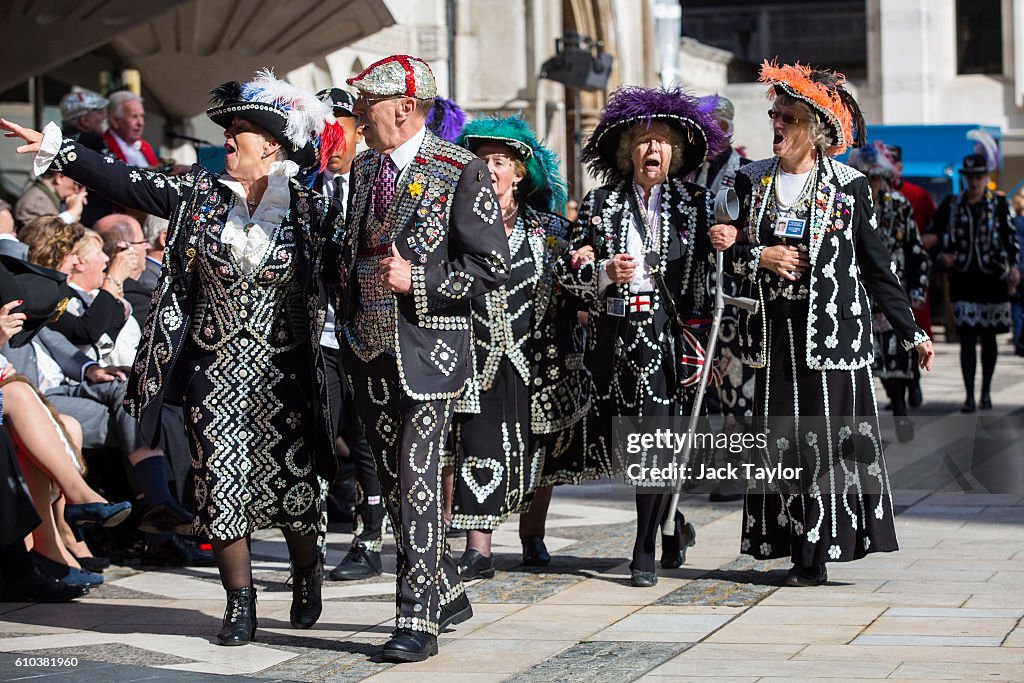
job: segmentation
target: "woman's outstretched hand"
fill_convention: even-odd
[[[40,143],[43,137],[42,133],[19,125],[2,118],[0,118],[0,127],[4,132],[4,137],[11,138],[20,138],[28,144],[19,146],[16,151],[20,154],[38,153],[40,147]]]

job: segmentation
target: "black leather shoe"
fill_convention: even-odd
[[[234,646],[247,644],[255,640],[255,634],[257,626],[256,607],[256,593],[254,587],[250,586],[244,588],[227,591],[227,603],[221,629],[216,636],[221,646]]]
[[[493,578],[495,574],[495,570],[492,557],[482,555],[478,550],[471,548],[467,548],[459,562],[459,569],[460,575],[463,580],[467,580]]]
[[[658,578],[655,572],[649,571],[631,570],[631,575],[630,582],[633,587],[652,587],[656,585],[658,581]]]
[[[183,535],[190,535],[192,531],[192,524],[193,516],[172,499],[148,508],[143,516],[138,528],[144,533],[153,533],[172,532]]]
[[[914,438],[914,428],[913,423],[908,417],[897,417],[895,423],[895,432],[897,440],[902,443],[910,441]]]
[[[443,607],[441,611],[439,625],[439,630],[442,631],[449,626],[459,624],[464,622],[473,617],[472,607],[467,595],[463,592],[459,597],[453,600]]]
[[[923,396],[919,380],[913,380],[910,385],[908,395],[908,405],[911,407],[920,407],[923,402]]]
[[[382,651],[382,657],[385,661],[402,663],[424,661],[430,656],[436,655],[438,651],[437,641],[436,637],[425,632],[401,628],[394,631],[391,639],[384,644]]]
[[[304,568],[293,568],[292,579],[292,602],[290,612],[290,622],[293,628],[308,629],[316,623],[322,612],[322,603],[321,592],[323,580],[323,566],[321,561],[317,560],[312,566]]]
[[[662,534],[662,549],[661,566],[665,569],[673,569],[681,567],[685,563],[687,549],[696,543],[696,533],[692,523],[686,522],[681,512],[677,510],[675,520],[675,534],[668,536]]]
[[[148,544],[140,560],[143,565],[163,566],[212,566],[216,563],[213,553],[201,550],[192,542],[177,535],[172,535],[159,542]]]
[[[807,567],[801,567],[795,566],[790,569],[786,579],[786,585],[794,587],[810,587],[822,585],[828,581],[826,564],[820,564]]]
[[[992,404],[991,399],[989,394],[985,393],[981,396],[979,404],[980,410],[988,410],[992,409]]]
[[[329,579],[338,581],[359,580],[376,577],[382,575],[382,564],[380,552],[369,551],[362,541],[354,541],[344,558],[329,574]]]
[[[962,405],[960,411],[962,413],[974,413],[976,410],[976,405],[975,401],[973,397],[968,397]]]
[[[0,589],[0,602],[27,602],[60,603],[67,602],[88,594],[89,586],[68,584],[43,572],[38,566],[34,566],[28,574],[14,578],[5,576]]]
[[[542,536],[526,536],[521,539],[523,550],[523,564],[529,566],[548,566],[551,560],[551,557],[547,549]]]
[[[118,503],[93,503],[70,505],[66,505],[64,515],[66,521],[73,526],[81,526],[97,524],[106,527],[114,527],[128,518],[132,510],[132,502],[125,501]]]

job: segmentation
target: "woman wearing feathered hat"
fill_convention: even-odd
[[[214,90],[210,118],[225,129],[226,173],[218,176],[195,164],[185,176],[170,178],[103,157],[61,136],[58,127],[49,124],[42,134],[0,119],[0,127],[27,142],[18,152],[36,152],[36,173],[52,167],[117,202],[170,220],[163,266],[127,392],[126,404],[150,439],[157,440],[162,402],[182,402],[192,454],[196,490],[195,531],[210,536],[228,601],[219,643],[233,646],[251,641],[256,629],[255,598],[247,539],[254,530],[281,527],[288,545],[294,576],[291,624],[308,629],[320,615],[322,509],[325,487],[335,471],[331,445],[333,438],[318,340],[325,315],[320,283],[325,251],[334,231],[331,206],[307,187],[343,139],[327,104],[263,71],[247,84],[227,83]]]
[[[966,397],[960,411],[973,414],[978,406],[975,400],[975,380],[977,365],[977,347],[980,342],[982,374],[979,408],[986,410],[992,407],[990,391],[998,354],[997,335],[1009,331],[1011,324],[1010,294],[1020,285],[1020,271],[1017,266],[1019,245],[1011,222],[1007,197],[989,190],[990,175],[999,165],[994,141],[982,134],[974,153],[965,157],[959,170],[965,189],[958,195],[948,195],[937,209],[930,232],[941,240],[936,262],[948,272],[949,290],[960,347],[960,363]]]
[[[739,321],[743,360],[756,369],[755,407],[768,443],[761,453],[763,468],[802,467],[801,478],[787,481],[755,479],[748,481],[741,551],[762,559],[788,557],[794,562],[786,582],[795,586],[816,586],[827,581],[826,562],[855,560],[870,552],[897,550],[890,487],[882,452],[872,380],[871,302],[883,313],[905,349],[917,348],[922,368],[930,369],[933,357],[930,339],[915,324],[907,294],[891,269],[889,253],[875,229],[869,185],[864,175],[831,157],[863,142],[864,124],[858,107],[839,74],[798,65],[781,67],[765,62],[759,78],[769,85],[774,156],[743,167],[737,176],[736,189],[741,201],[740,237],[726,263],[742,277],[761,306],[755,314],[741,311]]]
[[[855,150],[849,156],[849,165],[867,176],[871,191],[877,231],[890,255],[896,273],[915,311],[924,306],[929,279],[929,260],[914,219],[913,206],[893,185],[898,175],[895,159],[890,149],[883,142],[877,141]],[[914,432],[912,423],[907,416],[908,393],[917,368],[917,352],[913,349],[906,349],[899,341],[891,326],[877,306],[873,306],[872,322],[874,357],[873,371],[881,380],[891,401],[897,439],[903,443],[913,438]]]
[[[563,259],[562,279],[566,287],[589,304],[591,332],[588,339],[587,363],[594,380],[594,404],[588,425],[587,457],[599,459],[607,469],[612,469],[611,431],[614,416],[667,417],[690,413],[694,393],[681,388],[672,347],[674,321],[669,311],[674,308],[681,320],[706,316],[710,306],[704,285],[712,248],[728,248],[736,232],[731,226],[712,226],[712,199],[704,188],[681,180],[726,146],[727,137],[711,116],[712,101],[703,104],[683,91],[624,87],[611,94],[599,123],[583,149],[582,160],[607,184],[589,193],[583,202],[570,242],[575,251],[589,245],[595,253],[595,260]],[[628,479],[636,485],[637,533],[630,566],[632,586],[653,586],[657,581],[654,556],[661,523],[673,514],[676,534],[662,537],[661,567],[678,568],[685,560],[686,548],[694,543],[694,529],[677,510],[668,510],[670,497],[666,492],[643,493],[641,486],[662,483],[632,476]],[[669,291],[672,302],[663,299],[661,291]]]
[[[466,124],[456,142],[486,160],[502,213],[512,259],[508,282],[472,301],[476,373],[459,402],[451,438],[456,460],[452,527],[467,529],[467,549],[459,564],[463,579],[488,578],[495,574],[491,553],[491,533],[510,513],[521,512],[533,504],[539,512],[550,498],[550,485],[532,499],[544,473],[562,468],[579,423],[589,407],[589,378],[582,364],[582,338],[574,297],[567,297],[554,281],[553,264],[566,252],[569,222],[555,212],[563,209],[567,195],[554,153],[541,144],[521,116],[484,118]],[[546,564],[550,559],[543,542],[543,516],[539,533],[527,526],[523,542],[525,563]]]

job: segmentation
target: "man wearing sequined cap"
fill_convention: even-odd
[[[386,661],[421,661],[437,652],[437,634],[447,626],[471,618],[472,612],[446,541],[442,517],[442,487],[439,461],[450,429],[453,403],[472,374],[470,339],[470,300],[503,284],[508,276],[509,250],[487,167],[474,155],[433,135],[424,127],[437,90],[433,74],[424,60],[399,54],[379,61],[346,82],[360,92],[354,109],[370,150],[357,157],[353,165],[350,207],[341,246],[338,334],[349,384],[359,400],[356,408],[374,459],[397,544],[397,628],[381,652]]]

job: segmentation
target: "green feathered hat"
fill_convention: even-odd
[[[474,152],[484,142],[495,142],[505,144],[518,155],[526,168],[526,176],[519,182],[520,199],[536,210],[562,214],[567,200],[567,186],[559,170],[558,156],[538,140],[526,121],[519,115],[505,117],[490,117],[474,120],[465,125],[456,143]]]

